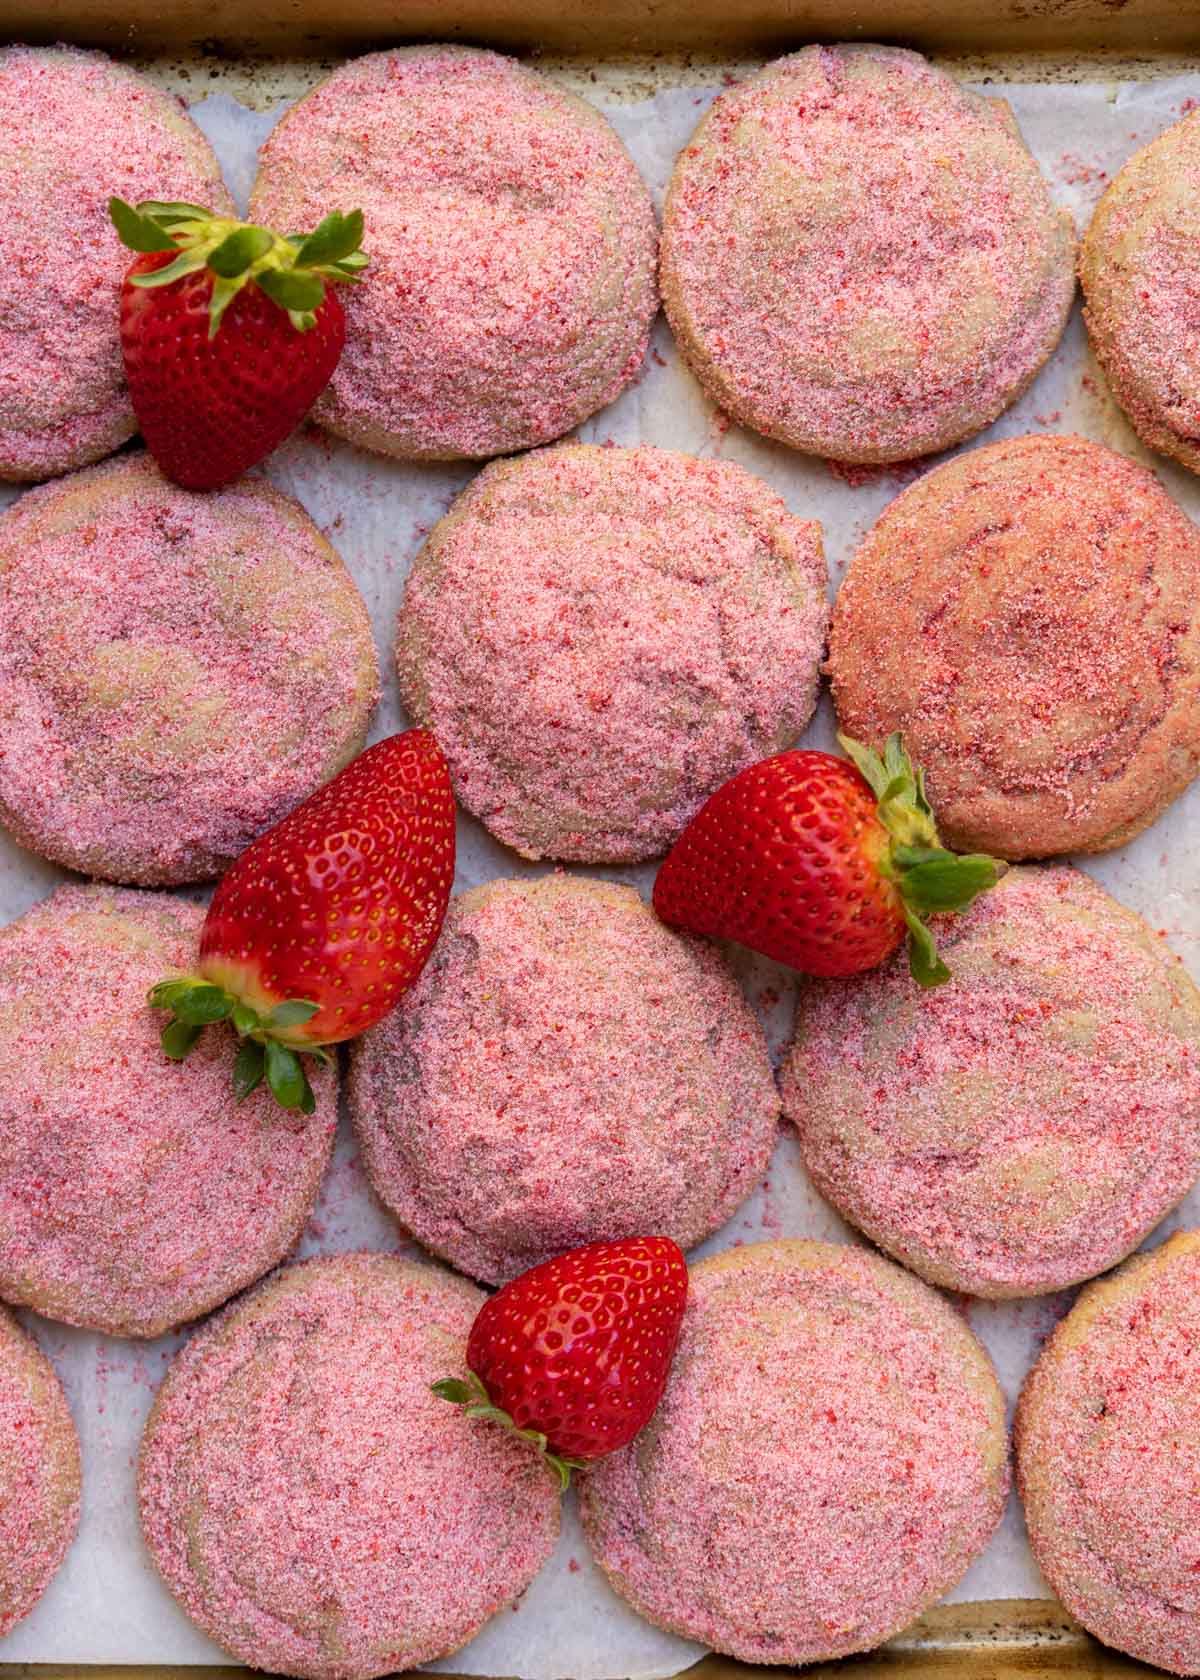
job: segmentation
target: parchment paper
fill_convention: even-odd
[[[221,1660],[221,1653],[194,1630],[158,1581],[140,1542],[132,1489],[136,1447],[154,1389],[181,1338],[137,1345],[27,1319],[65,1381],[85,1450],[84,1516],[79,1540],[40,1605],[0,1646],[4,1661],[203,1663]],[[270,477],[300,499],[345,558],[370,607],[385,671],[385,691],[372,739],[402,725],[390,663],[392,626],[407,568],[425,533],[471,476],[471,468],[395,465],[333,443],[311,429],[288,444],[269,464]],[[592,1566],[569,1499],[558,1553],[514,1610],[502,1612],[472,1644],[438,1668],[535,1680],[645,1680],[676,1672],[699,1656],[699,1648],[654,1631],[621,1605]],[[729,426],[698,393],[660,320],[644,378],[581,431],[588,441],[649,442],[736,460],[764,476],[797,512],[822,519],[834,589],[855,542],[915,469],[842,474]],[[1083,224],[1092,203],[1124,159],[1200,99],[1200,76],[1151,83],[990,87],[1008,98],[1057,198]],[[1145,835],[1124,850],[1083,864],[1107,888],[1165,932],[1200,980],[1200,905],[1192,888],[1200,861],[1200,782]],[[1200,515],[1200,480],[1143,451],[1109,399],[1089,354],[1077,309],[1059,351],[1021,402],[975,442],[1038,430],[1080,432],[1150,463],[1194,518]],[[764,1187],[701,1253],[766,1235],[855,1239],[808,1185],[791,1136],[782,1136]],[[598,85],[590,93],[621,131],[660,202],[672,161],[715,91],[680,85],[637,99]],[[373,1203],[344,1128],[331,1172],[301,1253],[400,1246],[391,1222]],[[1013,1305],[962,1301],[962,1309],[990,1349],[1011,1401],[1040,1342],[1071,1302],[1065,1294]],[[1001,1531],[952,1596],[964,1598],[1043,1595],[1047,1590],[1030,1556],[1014,1500]],[[221,155],[231,187],[244,199],[254,174],[254,152],[281,111],[252,114],[221,93],[193,108]],[[8,921],[45,894],[59,875],[0,836],[0,920]],[[769,963],[745,957],[738,970],[777,1047],[787,1032],[794,994],[792,977]],[[461,818],[458,891],[493,876],[539,874],[491,841],[473,820]],[[804,741],[832,745],[832,714],[826,699]],[[1151,1238],[1200,1221],[1199,1192]],[[599,871],[648,891],[653,871]]]

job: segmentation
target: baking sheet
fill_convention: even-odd
[[[39,1607],[0,1646],[7,1661],[204,1663],[222,1660],[220,1651],[195,1631],[160,1585],[140,1543],[132,1488],[137,1444],[154,1389],[181,1337],[141,1345],[73,1331],[26,1317],[63,1376],[85,1448],[84,1514],[79,1540]],[[301,500],[347,561],[368,602],[385,668],[385,688],[372,739],[402,726],[388,652],[406,568],[428,529],[472,475],[470,467],[394,465],[335,443],[310,428],[270,462],[270,477]],[[559,1551],[515,1609],[501,1613],[471,1645],[435,1668],[538,1680],[644,1680],[677,1672],[701,1654],[700,1648],[655,1631],[624,1608],[593,1569],[569,1499]],[[770,482],[795,512],[822,519],[834,588],[857,539],[916,469],[839,471],[744,433],[715,413],[686,373],[660,320],[643,379],[580,432],[588,441],[649,442],[736,460]],[[1200,100],[1200,76],[1151,83],[995,87],[1008,98],[1058,200],[1082,222],[1108,179],[1131,152]],[[1122,851],[1084,864],[1112,893],[1163,930],[1200,980],[1200,907],[1188,890],[1200,863],[1199,783],[1146,834]],[[1193,517],[1200,517],[1200,480],[1144,453],[1110,401],[1088,352],[1077,308],[1059,352],[1020,403],[976,441],[1039,430],[1080,432],[1150,463]],[[621,131],[660,202],[673,159],[716,89],[663,87],[650,98],[609,78],[587,90]],[[781,1234],[853,1241],[851,1233],[808,1185],[792,1138],[784,1135],[765,1184],[728,1226],[698,1252]],[[331,1173],[300,1252],[400,1247],[392,1224],[373,1203],[344,1127]],[[1070,1293],[1012,1305],[963,1300],[962,1309],[990,1349],[1011,1401],[1038,1345],[1071,1301]],[[1030,1556],[1014,1500],[1001,1531],[952,1596],[959,1599],[1046,1595],[1047,1590]],[[249,112],[222,93],[192,108],[217,148],[231,186],[243,201],[253,177],[255,149],[281,111]],[[61,873],[0,838],[0,921],[18,915],[53,886]],[[794,993],[791,975],[771,964],[745,955],[738,970],[777,1047],[788,1030]],[[461,817],[458,891],[495,875],[538,874]],[[827,698],[804,741],[823,748],[834,743]],[[1153,1237],[1200,1220],[1199,1191]],[[649,890],[653,869],[596,871]]]

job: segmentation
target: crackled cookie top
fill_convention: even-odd
[[[1187,786],[1200,766],[1200,533],[1149,471],[1099,444],[1074,436],[1031,435],[971,450],[924,475],[889,504],[852,559],[833,613],[828,665],[840,726],[853,737],[876,742],[900,729],[914,761],[923,766],[940,829],[948,844],[1013,859],[1112,849],[1138,834]]]
[[[1126,1256],[1191,1187],[1200,1172],[1200,997],[1181,964],[1146,923],[1073,868],[1013,869],[993,891],[937,931],[953,982],[930,992],[916,987],[900,958],[853,983],[806,984],[799,999],[795,1037],[784,1077],[785,1111],[797,1126],[807,1168],[823,1195],[876,1242],[932,1282],[973,1294],[1020,1297],[1062,1288],[1097,1274]]]
[[[143,1531],[156,1567],[190,1618],[233,1655],[253,1667],[315,1680],[367,1680],[447,1655],[468,1641],[489,1617],[522,1593],[554,1548],[558,1530],[558,1483],[529,1444],[488,1422],[470,1419],[429,1392],[433,1380],[465,1374],[465,1344],[483,1292],[441,1270],[382,1255],[356,1254],[312,1261],[282,1271],[197,1333],[169,1371],[149,1418],[141,1452],[139,1495]]]
[[[11,46],[0,50],[0,479],[38,480],[99,459],[132,435],[136,425],[124,384],[118,329],[118,288],[131,259],[110,223],[106,204],[113,193],[134,204],[144,198],[178,199],[232,212],[213,151],[179,101],[97,51]]]
[[[1080,276],[1086,303],[1085,318],[1093,347],[1114,395],[1144,442],[1200,472],[1200,319],[1196,305],[1200,271],[1200,117],[1195,112],[1176,123],[1128,159],[1099,202],[1080,249]]]
[[[675,164],[663,222],[662,279],[665,308],[682,351],[713,401],[743,423],[802,450],[854,463],[905,460],[944,448],[991,422],[1020,394],[1059,341],[1073,294],[1073,235],[1067,215],[1057,211],[1005,103],[972,93],[914,53],[889,46],[810,47],[781,59],[719,96]]]
[[[309,226],[333,205],[364,210],[370,266],[361,285],[343,293],[348,328],[346,349],[315,414],[331,430],[371,449],[402,457],[485,457],[550,442],[614,399],[640,371],[657,302],[654,269],[658,237],[649,193],[615,132],[594,108],[506,56],[462,47],[425,45],[372,54],[345,64],[289,112],[264,145],[250,212],[273,226]]]
[[[433,728],[448,755],[458,797],[502,840],[527,856],[596,862],[637,861],[665,852],[710,792],[743,766],[793,743],[813,712],[826,625],[825,570],[819,525],[794,517],[767,486],[737,465],[654,448],[624,449],[566,445],[486,468],[438,523],[413,567],[399,620],[397,650],[402,696],[413,717]]]
[[[617,1591],[648,1620],[747,1662],[798,1665],[869,1649],[896,1633],[952,1587],[991,1537],[1003,1510],[1008,1481],[1004,1402],[986,1354],[965,1323],[936,1293],[888,1262],[852,1246],[782,1240],[727,1251],[692,1268],[688,1305],[674,1366],[659,1413],[629,1447],[600,1461],[581,1478],[582,1513],[589,1544]]]
[[[1200,1233],[1176,1234],[1153,1253],[1137,1257],[1112,1276],[1089,1287],[1057,1329],[1024,1387],[1016,1419],[1017,1472],[1033,1551],[1055,1594],[1097,1639],[1157,1667],[1188,1676],[1200,1673],[1200,1491],[1194,1469],[1200,1445]]]
[[[29,492],[0,518],[0,817],[20,841],[50,860],[91,875],[150,886],[212,877],[361,749],[378,687],[377,662],[366,607],[343,565],[300,506],[256,477],[204,496],[181,490],[163,478],[148,456],[133,454]]]
[[[729,969],[715,949],[667,930],[631,888],[560,875],[533,882],[495,881],[453,899],[439,945],[422,976],[392,1014],[354,1046],[349,1101],[369,1177],[382,1200],[419,1241],[474,1276],[495,1283],[585,1241],[658,1233],[690,1248],[728,1219],[765,1172],[776,1136],[778,1101],[765,1040]]]
[[[336,1079],[332,1071],[313,1068],[317,1110],[310,1118],[281,1110],[264,1086],[239,1104],[230,1077],[236,1041],[229,1028],[208,1028],[185,1062],[168,1061],[158,1041],[163,1018],[147,1006],[152,985],[193,965],[203,912],[180,898],[123,889],[65,886],[0,932],[0,1297],[54,1319],[119,1335],[154,1336],[214,1308],[282,1259],[299,1238],[329,1157],[336,1120]]]

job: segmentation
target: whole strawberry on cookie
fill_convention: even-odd
[[[687,1302],[688,1270],[682,1251],[671,1239],[655,1236],[587,1244],[533,1267],[489,1297],[475,1318],[466,1349],[470,1379],[447,1378],[432,1385],[439,1397],[464,1407],[467,1416],[494,1420],[534,1443],[566,1488],[571,1472],[628,1444],[652,1418],[664,1393]]]
[[[125,275],[121,295],[120,331],[126,378],[142,437],[164,474],[189,490],[220,488],[269,455],[299,424],[329,381],[345,343],[345,316],[333,285],[356,281],[369,260],[362,251],[363,213],[330,213],[310,235],[280,236],[266,228],[224,217],[196,205],[147,201],[133,207],[114,196],[108,210],[123,244],[140,254]]]
[[[162,1034],[163,1049],[173,1060],[185,1058],[205,1025],[228,1020],[242,1041],[234,1066],[234,1087],[242,1098],[265,1079],[281,1106],[312,1113],[314,1100],[299,1052],[330,1060],[328,1046],[356,1036],[387,1014],[420,973],[439,938],[455,868],[455,809],[446,760],[432,734],[413,729],[376,743],[245,850],[220,882],[206,915],[195,973],[165,979],[151,990],[149,1002],[173,1015]]]
[[[911,974],[921,986],[936,986],[950,978],[924,917],[963,909],[995,883],[1006,866],[985,855],[958,855],[942,847],[919,769],[913,767],[895,733],[880,753],[840,735],[838,739],[852,762],[820,751],[789,751],[752,764],[721,786],[695,816],[661,866],[653,890],[653,907],[665,922],[695,934],[732,940],[808,974],[831,978],[852,976],[883,963],[908,935]]]

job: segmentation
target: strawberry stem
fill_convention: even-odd
[[[124,245],[141,254],[175,251],[173,262],[131,277],[132,285],[145,289],[166,286],[206,268],[213,278],[209,312],[209,338],[215,337],[227,306],[246,284],[255,284],[288,315],[297,332],[312,328],[328,283],[354,283],[369,260],[361,249],[364,226],[362,211],[331,212],[311,234],[282,236],[265,227],[217,216],[205,208],[181,202],[144,201],[133,207],[114,195],[109,201],[109,214]]]
[[[877,796],[877,814],[892,843],[879,864],[880,872],[895,885],[900,895],[909,938],[910,972],[917,983],[926,988],[944,984],[951,976],[938,954],[933,936],[923,919],[926,915],[959,912],[999,881],[1008,865],[982,854],[959,855],[941,845],[933,813],[926,794],[923,771],[913,766],[904,748],[900,733],[891,734],[880,753],[840,733],[837,740]]]
[[[544,1432],[529,1428],[518,1428],[510,1414],[492,1403],[482,1382],[474,1371],[468,1371],[467,1379],[455,1378],[441,1379],[430,1385],[432,1392],[442,1399],[461,1407],[465,1417],[493,1422],[534,1445],[548,1467],[558,1478],[560,1491],[565,1492],[569,1486],[572,1469],[586,1468],[585,1461],[558,1454],[551,1450]]]
[[[184,976],[158,983],[147,996],[150,1007],[170,1011],[172,1018],[162,1030],[159,1040],[166,1055],[173,1060],[184,1060],[206,1025],[228,1020],[242,1041],[232,1070],[236,1100],[243,1101],[264,1079],[281,1107],[311,1115],[315,1108],[315,1097],[297,1049],[279,1040],[277,1033],[303,1025],[318,1013],[319,1005],[309,1000],[291,999],[277,1004],[264,1016],[221,987],[196,977]],[[328,1050],[316,1045],[306,1048],[325,1065],[332,1060]]]

